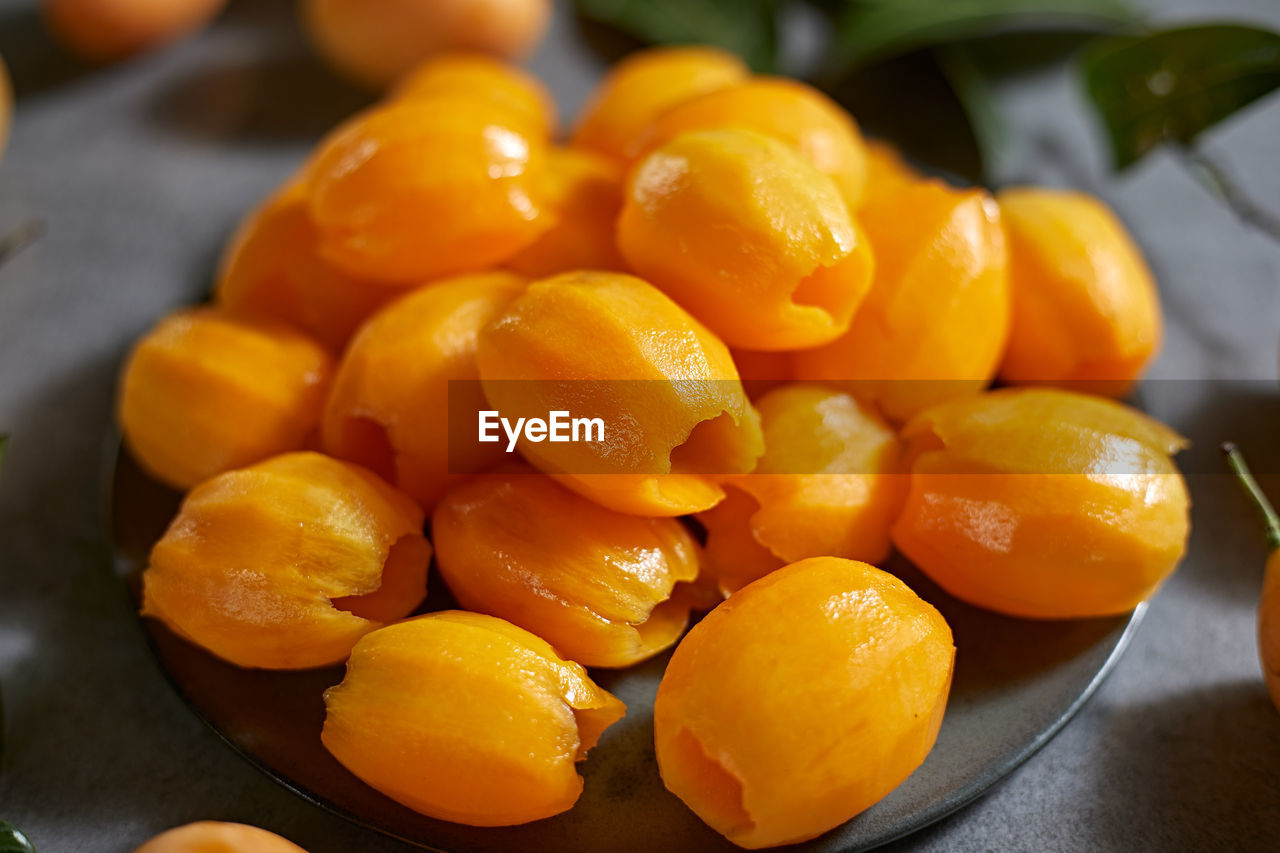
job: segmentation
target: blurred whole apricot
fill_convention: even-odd
[[[508,619],[548,641],[569,658],[588,666],[622,667],[644,660],[675,643],[687,623],[691,601],[679,594],[678,585],[693,582],[700,572],[699,547],[678,519],[629,516],[599,506],[539,473],[486,474],[449,492],[431,518],[439,572],[463,608]]]
[[[572,144],[621,161],[630,160],[645,128],[664,111],[690,98],[745,81],[751,72],[739,58],[727,52],[711,47],[667,47],[638,51],[614,65],[583,110],[572,136]]]
[[[300,449],[318,426],[332,370],[332,359],[320,346],[287,326],[233,318],[216,309],[196,308],[169,315],[138,341],[122,368],[116,415],[128,450],[148,474],[176,489],[185,490],[217,474],[248,465],[279,453]]]
[[[268,318],[294,326],[335,352],[341,351],[354,331],[371,313],[397,293],[397,289],[341,271],[319,256],[318,247],[319,235],[308,213],[306,185],[295,179],[265,201],[244,220],[222,256],[215,293],[215,301],[232,315]]]
[[[508,261],[506,267],[533,277],[544,277],[572,270],[625,270],[625,264],[616,247],[615,238],[616,221],[622,206],[622,170],[615,162],[588,151],[569,148],[552,148],[547,157],[545,203],[555,223],[533,243]]]
[[[827,343],[846,331],[871,282],[873,263],[868,241],[850,215],[834,183],[784,143],[751,130],[729,129],[686,133],[661,146],[636,165],[629,178],[622,215],[618,223],[618,246],[632,270],[656,284],[733,347],[758,350],[782,350]]]
[[[530,53],[541,39],[549,23],[552,10],[551,0],[302,0],[303,24],[317,52],[341,73],[371,88],[384,88],[427,57],[448,50],[472,50],[507,57],[519,57]]]
[[[175,828],[160,834],[136,849],[133,853],[307,853],[303,849],[274,833],[244,824],[209,821],[201,821]]]
[[[876,256],[875,278],[847,333],[828,345],[795,353],[797,379],[842,383],[862,399],[875,403],[886,417],[897,422],[936,402],[978,392],[993,379],[1006,343],[1010,319],[1010,300],[1005,241],[996,204],[983,190],[955,190],[936,180],[909,185],[897,192],[871,199],[858,213]]]
[[[390,304],[366,323],[348,348],[339,367],[324,413],[322,437],[325,450],[334,456],[363,464],[400,488],[429,513],[438,499],[467,473],[491,468],[503,459],[501,446],[450,442],[450,427],[474,430],[478,411],[487,408],[480,385],[475,353],[479,331],[521,293],[526,280],[511,272],[472,273],[432,283]],[[450,381],[458,380],[451,394]]]
[[[205,25],[225,7],[227,0],[42,0],[45,20],[59,42],[78,56],[92,62],[112,62],[175,41]]]
[[[878,416],[846,394],[819,386],[796,383],[777,387],[754,402],[761,416],[765,450],[754,473],[725,479],[726,500],[696,517],[707,530],[706,550],[708,566],[725,595],[788,563],[809,557],[834,556],[880,563],[889,555],[889,530],[905,495],[906,477],[900,473],[901,448],[894,432]]]
[[[246,668],[300,669],[330,665],[346,658],[356,640],[372,630],[408,615],[424,598],[431,548],[422,534],[423,514],[412,501],[366,470],[310,451],[278,456],[254,466],[222,474],[196,487],[185,499],[178,514],[154,548],[143,576],[143,615],[158,619],[183,638],[230,662]]]
[[[321,255],[349,273],[407,286],[435,277],[479,270],[501,263],[530,244],[550,225],[542,210],[544,143],[520,129],[504,110],[484,102],[450,97],[443,106],[429,98],[406,99],[375,108],[349,120],[322,141],[307,168],[309,210],[319,232]]]
[[[1013,315],[1008,346],[999,372],[1002,379],[1011,382],[1048,382],[1077,386],[1081,390],[1118,396],[1125,394],[1159,346],[1162,327],[1161,309],[1155,284],[1142,255],[1115,215],[1100,200],[1081,193],[1029,187],[1004,190],[997,197],[1008,238]]]
[[[550,138],[557,124],[556,105],[550,93],[540,81],[526,71],[494,57],[479,53],[454,51],[436,56],[416,66],[398,82],[391,95],[393,100],[428,100],[452,96],[477,99],[503,111],[532,134],[540,138]]]
[[[1116,402],[1077,393],[1040,388],[1001,390],[932,407],[909,422],[901,435],[909,444],[911,478],[906,504],[892,530],[894,545],[950,594],[978,606],[1020,617],[1048,619],[1100,617],[1128,611],[1150,596],[1176,566],[1184,552],[1189,528],[1187,487],[1170,456],[1187,444],[1175,431]]]
[[[746,397],[726,346],[655,287],[629,275],[604,272],[573,272],[535,282],[480,334],[477,356],[484,392],[493,408],[509,419],[540,417],[557,410],[604,421],[604,441],[519,443],[524,458],[576,491],[611,509],[641,515],[674,516],[709,508],[723,498],[723,490],[704,475],[751,471],[763,448],[758,417]]]
[[[808,840],[838,825],[882,799],[922,763],[933,745],[944,713],[954,661],[952,634],[943,617],[897,578],[866,564],[828,556],[795,562],[741,589],[697,624],[677,647],[662,679],[653,711],[658,764],[665,785],[714,829],[742,848],[754,849]]]
[[[11,130],[13,107],[13,93],[11,79],[2,57],[0,57],[0,157],[2,157],[8,142]]]
[[[584,785],[575,768],[608,727],[624,715],[624,704],[597,686],[579,664],[562,659],[546,641],[499,618],[475,613],[444,611],[421,616],[372,632],[354,646],[343,682],[325,692],[326,716],[321,738],[326,748],[355,775],[394,800],[431,817],[477,826],[512,825],[549,817],[572,808]]]
[[[831,177],[850,209],[856,209],[861,199],[867,178],[867,156],[860,132],[852,117],[823,93],[799,81],[778,77],[756,77],[686,100],[659,114],[642,135],[634,153],[638,158],[686,132],[730,128],[747,128],[775,138],[794,147],[819,171]]]

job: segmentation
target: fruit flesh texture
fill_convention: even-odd
[[[226,0],[43,0],[44,18],[59,41],[80,58],[93,62],[110,62],[172,42],[201,27],[219,13],[226,4]]]
[[[428,816],[478,826],[512,825],[547,817],[571,809],[584,785],[575,768],[607,727],[623,716],[625,705],[593,683],[581,665],[562,659],[549,644],[530,633],[495,617],[449,610],[425,615],[377,631],[363,638],[353,650],[344,681],[324,694],[327,711],[322,737],[325,747],[356,776],[397,801]]]
[[[750,471],[763,449],[758,417],[747,400],[727,349],[718,339],[655,288],[637,278],[617,273],[574,272],[535,282],[480,334],[477,355],[483,387],[489,402],[507,418],[542,417],[555,410],[570,411],[574,417],[600,417],[606,425],[606,442],[520,443],[521,453],[538,469],[556,475],[566,486],[609,508],[639,515],[674,516],[709,508],[723,497],[722,489],[704,475]]]
[[[587,666],[625,667],[655,654],[675,643],[687,622],[690,603],[677,586],[696,580],[700,566],[700,551],[686,528],[677,519],[630,516],[605,509],[538,473],[529,472],[506,475],[484,475],[456,489],[443,500],[433,515],[432,528],[440,573],[462,607],[504,618],[548,640],[564,655]]]
[[[999,374],[1008,382],[1045,382],[1073,385],[1083,391],[1123,396],[1160,345],[1162,321],[1157,288],[1143,257],[1117,218],[1100,201],[1085,194],[1038,188],[1016,188],[1002,191],[998,197],[1010,249],[1010,276],[1013,309],[1010,339]]]
[[[319,232],[322,257],[345,271],[407,287],[435,277],[478,270],[500,264],[533,242],[549,224],[542,210],[544,142],[522,130],[503,109],[480,101],[453,95],[407,100],[373,108],[342,125],[323,140],[306,169],[309,212]]]
[[[709,566],[725,595],[788,563],[809,557],[834,556],[880,563],[889,555],[889,530],[905,495],[906,477],[900,473],[901,447],[894,432],[876,415],[847,394],[799,382],[774,389],[758,400],[766,448],[755,472],[726,480],[727,500],[697,517],[708,531],[706,549]]]
[[[860,132],[852,117],[824,94],[806,84],[785,78],[757,77],[687,100],[660,114],[642,135],[636,154],[639,158],[682,134],[693,131],[733,128],[747,128],[775,138],[793,147],[818,170],[832,179],[849,208],[853,211],[860,203],[867,178],[866,154]]]
[[[134,853],[306,853],[306,851],[278,835],[259,828],[241,824],[209,821],[202,821],[171,829],[153,838],[134,851]]]
[[[509,260],[506,267],[531,277],[544,277],[571,270],[625,271],[626,265],[615,244],[615,224],[622,206],[622,171],[615,162],[590,152],[568,148],[552,148],[548,154],[545,197],[548,213],[555,221],[536,241]]]
[[[445,492],[471,473],[491,469],[505,458],[500,444],[471,444],[451,439],[451,429],[474,432],[479,410],[488,409],[479,382],[475,348],[480,330],[522,292],[526,279],[513,273],[499,271],[464,275],[432,283],[397,300],[370,319],[353,340],[338,369],[324,414],[322,436],[325,451],[366,466],[411,496],[428,513]]]
[[[664,783],[706,822],[737,845],[751,849],[801,841],[831,829],[883,798],[922,763],[934,743],[945,707],[955,655],[950,629],[940,614],[897,579],[864,563],[827,557],[795,562],[738,591],[695,626],[676,649],[660,685],[654,710],[657,757]]]
[[[632,269],[662,289],[732,346],[757,350],[783,350],[827,343],[844,333],[871,283],[873,261],[867,239],[850,215],[833,182],[786,145],[754,131],[735,129],[686,133],[653,151],[631,172],[618,228],[618,247]]]
[[[1259,652],[1265,680],[1273,703],[1280,711],[1280,551],[1273,551],[1267,562],[1263,588],[1258,609],[1258,632]]]
[[[1010,303],[1005,241],[995,202],[982,190],[956,190],[936,181],[926,181],[870,201],[859,213],[877,261],[874,280],[848,331],[832,344],[796,353],[796,378],[839,383],[858,397],[874,403],[891,421],[902,421],[931,404],[979,392],[994,377],[1009,333]]]
[[[311,40],[318,52],[342,74],[370,88],[383,88],[432,55],[447,51],[466,50],[516,58],[530,52],[544,34],[551,15],[551,0],[303,0],[301,17]]]
[[[266,200],[243,221],[222,257],[215,294],[216,303],[232,315],[270,319],[296,327],[333,352],[340,352],[360,324],[398,292],[378,282],[343,272],[319,257],[317,232],[307,209],[307,187],[300,181],[294,180]]]
[[[664,111],[690,98],[745,81],[751,72],[735,55],[714,48],[700,47],[655,48],[639,52],[618,63],[601,84],[584,110],[572,136],[572,146],[589,150],[622,162],[628,162],[636,153],[634,149],[648,125]]]
[[[1151,595],[1175,567],[1184,552],[1189,527],[1187,490],[1171,457],[1186,441],[1164,425],[1108,400],[1052,389],[1008,389],[928,409],[906,426],[903,433],[912,460],[909,494],[893,530],[894,545],[948,592],[975,605],[1020,617],[1048,619],[1096,617],[1126,612]]]
[[[431,548],[421,533],[423,514],[409,499],[364,469],[309,452],[280,455],[258,465],[217,476],[191,491],[163,538],[155,545],[143,577],[143,614],[160,620],[184,638],[226,660],[245,668],[300,669],[327,665],[344,660],[358,638],[387,622],[408,615],[424,598]]]
[[[400,80],[391,94],[392,100],[430,100],[442,96],[460,96],[485,102],[506,112],[533,136],[544,139],[553,135],[557,124],[556,104],[545,86],[528,72],[493,57],[478,53],[450,52],[435,57],[420,64]]]
[[[165,318],[136,344],[122,371],[117,414],[127,448],[143,468],[156,479],[183,491],[217,474],[260,461],[275,454],[300,449],[317,426],[332,371],[331,358],[320,346],[284,325],[234,319],[215,309],[201,308],[178,312]]]

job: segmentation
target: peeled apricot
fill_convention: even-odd
[[[227,0],[43,0],[44,17],[53,33],[62,44],[81,58],[94,62],[109,62],[158,47],[187,35],[206,24],[224,8]]]
[[[664,784],[711,827],[742,848],[753,849],[803,841],[835,827],[882,799],[922,763],[935,742],[947,701],[955,653],[950,629],[942,616],[898,579],[865,563],[824,556],[793,563],[743,588],[705,617],[680,643],[666,668],[653,709],[657,760]]]
[[[810,557],[833,556],[879,563],[889,555],[889,530],[905,495],[906,477],[900,473],[901,449],[893,430],[871,411],[846,394],[815,385],[791,384],[773,389],[756,400],[764,434],[765,452],[753,473],[725,479],[726,500],[697,517],[707,530],[706,555],[711,572],[726,595],[787,563]]]
[[[664,111],[690,98],[745,81],[751,72],[737,56],[718,49],[707,47],[667,47],[637,52],[613,66],[583,111],[572,137],[572,144],[621,161],[628,161],[647,126]]]
[[[875,278],[847,333],[828,345],[796,353],[795,360],[797,379],[842,382],[859,397],[876,404],[889,419],[900,422],[930,404],[980,391],[994,377],[1007,339],[1010,317],[1010,301],[1005,242],[995,202],[982,190],[957,190],[930,180],[869,201],[858,213],[876,256]]]
[[[502,109],[486,103],[449,97],[443,106],[428,98],[401,100],[358,115],[331,133],[320,145],[308,166],[309,210],[319,232],[321,255],[347,272],[403,285],[418,284],[433,277],[483,269],[499,264],[532,243],[549,224],[542,211],[543,173],[543,143],[517,126]]]
[[[505,618],[547,640],[568,657],[587,666],[623,667],[643,660],[674,644],[686,626],[691,603],[680,587],[697,579],[700,567],[699,548],[687,529],[676,519],[626,515],[601,507],[540,474],[523,473],[483,475],[449,493],[432,514],[432,530],[440,573],[463,608]]]
[[[866,179],[862,202],[867,203],[874,199],[889,195],[914,183],[924,180],[924,176],[906,161],[898,149],[884,140],[868,139],[864,144],[866,159]]]
[[[319,345],[284,325],[235,319],[217,310],[200,307],[167,316],[135,345],[122,370],[117,413],[125,444],[137,461],[152,477],[183,491],[216,474],[254,463],[278,453],[300,449],[318,425],[332,369],[331,358]]]
[[[1015,616],[1048,619],[1099,617],[1126,612],[1151,595],[1176,566],[1184,552],[1189,529],[1187,489],[1171,457],[1186,441],[1169,428],[1113,401],[1072,392],[1038,389],[1007,389],[939,405],[920,414],[903,429],[912,461],[908,497],[891,534],[898,549],[948,592],[975,605]]]
[[[510,420],[547,417],[551,411],[565,411],[575,418],[599,419],[603,426],[603,440],[559,442],[521,440],[519,447],[524,457],[574,490],[611,509],[642,515],[674,516],[709,508],[723,497],[723,491],[705,475],[750,471],[762,450],[758,417],[747,400],[726,346],[656,288],[639,279],[619,273],[574,272],[535,282],[480,334],[477,355],[484,391],[493,408]]]
[[[307,189],[301,181],[292,181],[257,207],[243,222],[222,256],[214,300],[231,314],[272,319],[297,327],[333,351],[340,351],[362,321],[397,292],[369,279],[345,273],[318,256],[319,236],[307,210]]]
[[[153,549],[143,577],[143,615],[158,619],[183,638],[230,662],[246,668],[303,669],[341,662],[362,635],[407,615],[424,599],[431,548],[422,534],[423,514],[411,500],[365,469],[308,451],[278,456],[253,466],[222,474],[201,484],[187,495],[176,518]]]
[[[481,53],[451,52],[431,58],[415,67],[398,82],[391,96],[397,100],[415,100],[454,96],[476,99],[502,110],[534,135],[545,138],[551,136],[557,123],[555,102],[543,84],[526,71],[501,60]]]
[[[1038,188],[1016,188],[1003,191],[997,196],[1009,244],[1013,312],[1008,346],[999,372],[1002,379],[1011,382],[1046,382],[1079,386],[1082,391],[1124,395],[1160,345],[1162,324],[1161,309],[1155,284],[1142,255],[1115,215],[1099,199],[1080,193]]]
[[[626,266],[615,244],[615,225],[622,206],[622,170],[615,162],[587,151],[568,148],[553,148],[547,157],[545,201],[549,215],[555,222],[536,241],[508,261],[506,267],[533,277],[542,277],[573,270],[624,270]]]
[[[478,826],[512,825],[549,817],[572,808],[584,785],[575,768],[607,728],[625,714],[623,703],[597,686],[579,664],[561,658],[548,642],[499,618],[473,613],[446,611],[428,614],[378,630],[361,639],[352,652],[343,682],[325,692],[326,716],[321,739],[327,749],[355,775],[394,800],[431,817]]]
[[[733,347],[758,350],[782,350],[823,344],[843,334],[871,284],[873,263],[868,241],[851,216],[834,183],[786,144],[751,130],[729,129],[685,133],[653,151],[632,170],[618,227],[618,246],[633,271],[656,284]]]
[[[367,86],[378,88],[388,85],[423,60],[442,51],[470,50],[508,57],[524,56],[536,46],[548,26],[552,9],[551,0],[303,0],[301,19],[317,52],[343,74]]]
[[[748,395],[753,398],[793,379],[792,353],[783,351],[760,351],[733,349],[731,355]]]
[[[867,178],[867,157],[859,129],[851,116],[823,93],[801,82],[779,77],[757,77],[683,101],[658,115],[642,135],[635,154],[642,155],[686,132],[730,128],[744,128],[754,130],[793,146],[819,171],[831,177],[848,206],[853,210],[859,204]]]
[[[210,821],[202,821],[171,829],[155,837],[135,850],[134,853],[307,853],[303,849],[274,833],[255,827],[242,824]]]
[[[502,447],[450,440],[450,427],[474,431],[478,411],[487,408],[480,385],[475,353],[479,331],[522,291],[526,280],[510,272],[467,274],[428,285],[387,306],[363,327],[342,358],[324,414],[322,440],[327,453],[367,466],[404,491],[429,513],[439,498],[467,474],[489,469],[503,460]]]

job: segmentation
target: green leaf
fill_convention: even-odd
[[[774,69],[777,41],[776,0],[576,0],[577,9],[588,19],[619,29],[646,42],[661,44],[710,44],[737,53],[757,71],[770,71]]]
[[[1138,37],[1109,38],[1089,49],[1081,59],[1086,89],[1107,130],[1117,170],[1125,168],[1165,141],[1187,145],[1198,135],[1235,112],[1280,87],[1280,34],[1263,29],[1234,25],[1209,25],[1167,30]]]
[[[37,853],[36,848],[22,832],[7,822],[0,820],[0,853]]]
[[[1135,25],[1136,17],[1127,0],[852,0],[837,22],[832,48],[832,71],[837,73],[918,49],[1013,32],[1038,32],[1057,29],[1111,31],[1128,29]]]
[[[967,46],[957,44],[940,47],[934,53],[940,69],[952,87],[968,120],[981,156],[984,177],[989,183],[1008,146],[1009,131],[996,99],[992,82],[975,63]]]

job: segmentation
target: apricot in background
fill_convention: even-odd
[[[307,853],[303,849],[274,833],[255,827],[242,824],[210,821],[201,821],[174,828],[158,835],[136,849],[133,853]]]
[[[633,664],[672,646],[687,624],[691,601],[680,589],[697,578],[700,567],[699,547],[678,519],[631,516],[608,510],[539,474],[525,473],[483,475],[451,491],[437,507],[431,521],[439,571],[461,606],[510,620],[552,643],[562,653],[583,665],[617,667]]]
[[[364,469],[310,451],[283,455],[206,481],[188,494],[172,524],[153,549],[143,577],[143,615],[158,619],[183,638],[232,663],[248,668],[300,669],[342,662],[360,636],[409,614],[424,599],[431,548],[422,534],[423,514],[410,499]]]
[[[866,158],[866,180],[860,206],[878,198],[892,194],[917,182],[925,180],[924,176],[904,159],[902,154],[892,143],[878,139],[868,139],[863,142]]]
[[[618,223],[618,246],[631,268],[667,293],[733,347],[757,350],[783,350],[824,344],[843,334],[871,284],[873,261],[867,238],[851,217],[835,184],[788,145],[751,130],[729,129],[683,133],[655,150],[635,166],[628,181],[623,211]]]
[[[332,370],[332,360],[322,347],[285,325],[234,318],[216,309],[196,308],[169,315],[138,341],[123,367],[117,403],[117,415],[126,447],[146,472],[170,486],[184,491],[217,474],[248,465],[279,453],[301,449],[318,425]]]
[[[553,135],[557,122],[556,106],[551,94],[542,82],[526,71],[505,61],[480,53],[453,51],[432,58],[416,66],[398,81],[390,96],[392,100],[431,100],[451,96],[479,101],[501,110],[533,136],[545,139]]]
[[[1150,596],[1183,557],[1189,530],[1189,495],[1171,456],[1187,444],[1175,431],[1129,408],[1103,398],[1052,389],[1005,389],[932,407],[909,422],[902,434],[909,446],[911,478],[905,505],[891,532],[895,546],[944,589],[971,604],[1018,617],[1049,619],[1100,617],[1126,612]]]
[[[884,798],[919,766],[932,748],[945,710],[955,653],[950,629],[942,616],[898,579],[867,564],[827,556],[795,562],[741,589],[692,628],[672,655],[653,705],[657,761],[665,785],[711,827],[742,848],[754,849],[808,840],[838,825]]]
[[[512,825],[549,817],[572,808],[584,785],[575,768],[607,728],[625,714],[623,703],[597,686],[579,664],[562,659],[550,645],[533,634],[495,617],[455,610],[428,614],[373,632],[354,646],[343,682],[325,692],[326,715],[322,736],[323,744],[344,766],[371,786],[408,807],[431,817],[478,826]]]
[[[184,37],[208,23],[226,6],[226,0],[42,0],[45,20],[58,41],[81,58],[93,62],[110,62],[156,48]]]

